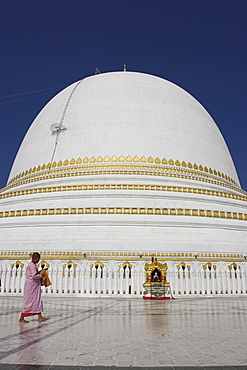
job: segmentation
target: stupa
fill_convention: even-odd
[[[85,78],[67,87],[52,99],[41,111],[31,125],[19,149],[12,167],[6,187],[0,192],[0,246],[1,268],[7,282],[7,271],[24,268],[31,252],[38,250],[56,278],[56,285],[46,291],[50,294],[108,295],[115,294],[142,295],[142,286],[145,279],[144,265],[153,256],[168,264],[167,277],[174,294],[246,294],[247,193],[241,188],[236,170],[227,146],[215,122],[203,106],[187,92],[173,83],[158,77],[141,73],[123,71],[99,74]],[[74,282],[59,284],[60,275]],[[9,292],[22,292],[13,286],[5,288]],[[93,275],[99,283],[92,285]]]

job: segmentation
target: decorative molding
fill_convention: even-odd
[[[222,262],[231,262],[228,268],[229,270],[236,265],[233,261],[246,263],[247,261],[244,255],[231,253],[232,254],[220,253],[197,253],[195,259],[195,254],[191,253],[183,252],[142,252],[142,261],[150,261],[150,257],[157,257],[163,261],[179,261],[180,266],[188,262],[202,261]],[[69,265],[73,261],[86,261],[84,260],[94,261],[92,264],[101,262],[99,261],[94,262],[98,259],[106,261],[122,261],[126,262],[126,259],[133,262],[138,260],[140,260],[140,252],[88,252],[82,251],[83,252],[63,251],[40,251],[41,255],[50,261],[56,260],[57,261],[68,261]],[[30,252],[6,252],[0,251],[0,261],[16,261],[14,264],[21,262],[19,260],[30,262]]]
[[[214,218],[242,220],[243,221],[247,220],[247,214],[241,213],[221,211],[212,210],[196,209],[168,208],[139,208],[117,207],[101,207],[97,208],[97,207],[92,208],[86,207],[88,208],[63,208],[41,209],[17,210],[8,211],[0,212],[0,218],[35,216],[64,215],[97,214],[102,214],[100,215],[108,214],[139,215],[147,215],[178,216],[207,217]]]
[[[38,268],[42,269],[45,268],[49,268],[50,266],[50,264],[44,260],[40,261],[38,264]]]
[[[71,260],[67,262],[68,263],[63,264],[63,271],[62,276],[64,279],[65,275],[65,271],[67,268],[68,276],[70,276],[70,270],[72,266],[74,272],[73,277],[76,278],[76,272],[77,264],[76,264]]]
[[[208,278],[207,277],[207,272],[206,274],[207,268],[211,274],[212,271],[212,274],[214,269],[214,277],[216,280],[216,272],[217,266],[212,264],[211,262],[208,262],[202,266],[204,271],[204,279]]]
[[[98,171],[103,170],[113,164],[118,166],[120,171],[122,166],[123,167],[130,164],[135,167],[141,164],[145,167],[145,162],[150,166],[157,166],[159,167],[174,168],[176,171],[178,167],[185,172],[191,171],[196,172],[197,176],[200,173],[206,175],[206,174],[211,175],[222,178],[225,181],[233,183],[239,189],[239,185],[229,176],[214,169],[209,168],[206,166],[199,165],[188,162],[163,158],[164,159],[150,157],[148,159],[144,156],[140,157],[136,156],[133,157],[128,155],[127,157],[122,156],[118,157],[114,155],[112,157],[108,156],[103,157],[99,156],[96,159],[94,156],[90,158],[87,157],[68,160],[68,159],[65,160],[36,166],[17,175],[8,182],[7,186],[11,185],[14,182],[22,178],[24,178],[34,174],[45,172],[48,170],[50,175],[54,171],[61,171],[68,170],[73,166],[77,165],[77,170],[86,171],[88,170],[88,168],[95,164],[99,167]]]
[[[24,267],[24,263],[23,263],[19,260],[18,259],[15,263],[11,264],[11,266],[12,270],[15,266],[17,270],[20,266],[22,270]]]
[[[209,183],[220,186],[228,188],[242,194],[246,196],[247,194],[244,190],[229,185],[223,182],[215,181],[217,180],[212,180],[205,178],[189,176],[188,173],[185,175],[173,173],[164,173],[155,171],[151,171],[147,172],[142,170],[143,171],[117,171],[100,171],[100,174],[106,174],[123,175],[121,174],[128,175],[141,175],[160,176],[180,178],[184,178],[195,181],[199,181]],[[90,171],[86,172],[82,172],[64,173],[51,174],[47,172],[47,175],[41,177],[36,174],[33,178],[29,178],[6,187],[0,190],[0,194],[4,192],[15,187],[39,181],[55,178],[86,175],[98,175],[99,171]],[[33,192],[37,192],[41,188],[36,188]],[[169,170],[173,172],[175,170]],[[4,196],[5,192],[3,195]]]
[[[193,187],[173,186],[169,186],[149,184],[117,184],[106,183],[102,184],[91,184],[71,185],[44,187],[8,192],[0,195],[0,199],[3,199],[18,196],[25,196],[42,193],[60,192],[67,191],[73,191],[112,190],[135,190],[156,191],[192,193],[197,194],[229,198],[237,200],[247,201],[247,196],[237,195],[232,193],[212,190],[200,188]]]
[[[191,269],[190,265],[186,265],[185,262],[181,261],[183,262],[180,263],[176,266],[178,271],[178,279],[182,278],[181,277],[181,273],[183,277],[183,274],[185,274],[185,270],[188,274],[188,279],[190,279],[190,269]],[[187,267],[187,272],[186,270]],[[181,270],[182,268],[182,272]]]

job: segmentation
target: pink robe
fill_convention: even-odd
[[[41,298],[41,282],[42,276],[38,271],[38,269],[35,263],[32,262],[31,261],[27,267],[26,274],[26,280],[24,288],[23,307],[22,312],[24,315],[27,314],[37,314],[43,312],[43,304]]]

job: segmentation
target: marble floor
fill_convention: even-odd
[[[198,298],[182,298],[164,301],[149,301],[141,299],[132,299],[110,298],[106,299],[92,298],[56,298],[44,297],[44,316],[49,316],[49,320],[40,324],[35,316],[29,318],[30,324],[18,324],[22,301],[22,297],[14,297],[0,296],[0,369],[14,369],[13,365],[51,365],[40,367],[46,369],[58,366],[99,367],[105,366],[130,367],[205,367],[227,366],[247,368],[247,298],[240,297]]]

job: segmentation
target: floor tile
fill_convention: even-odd
[[[62,298],[44,297],[45,315],[50,316],[50,320],[40,325],[35,317],[30,318],[30,324],[19,325],[18,320],[22,301],[22,297],[2,296],[0,300],[0,370],[32,370],[33,361],[40,366],[34,370],[73,370],[90,370],[117,366],[118,370],[128,367],[144,368],[172,367],[177,370],[183,367],[187,370],[194,366],[201,369],[206,366],[227,368],[227,364],[240,369],[247,368],[247,298],[241,297],[200,298],[196,299],[184,298],[164,302],[156,301],[148,302],[141,299],[124,299],[118,298],[100,299],[78,298]],[[25,366],[21,369],[19,365]]]

